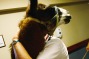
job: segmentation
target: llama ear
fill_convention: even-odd
[[[33,14],[31,15],[35,15],[37,11],[38,0],[29,0],[30,4],[29,3],[30,7],[30,8],[29,12],[32,14],[29,15]]]

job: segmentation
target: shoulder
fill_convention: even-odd
[[[57,50],[58,49],[59,50],[63,50],[67,51],[67,48],[63,41],[61,39],[54,37],[52,37],[51,40],[50,40],[46,43],[45,48],[50,48],[48,47],[55,48]]]
[[[56,37],[52,37],[47,43],[48,44],[53,44],[60,45],[65,43],[60,39]]]

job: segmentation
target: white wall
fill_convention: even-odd
[[[71,22],[70,23],[66,25],[62,25],[61,27],[63,36],[63,40],[67,46],[70,46],[80,42],[84,40],[89,38],[89,4],[87,3],[83,3],[85,4],[80,4],[68,6],[61,7],[67,9],[68,11],[69,9],[69,11],[72,16]]]
[[[17,30],[18,30],[18,24],[21,18],[22,19],[24,15],[24,12],[20,12],[18,13],[14,13],[8,14],[0,15],[0,36],[2,34],[3,35],[6,46],[7,47],[4,47],[0,48],[0,59],[12,59],[10,57],[10,53],[9,46],[12,40],[12,38]]]

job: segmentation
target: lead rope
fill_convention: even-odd
[[[87,55],[88,51],[86,51],[82,59],[85,59],[86,55]]]

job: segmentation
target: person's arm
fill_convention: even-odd
[[[17,55],[17,58],[20,59],[32,59],[23,46],[20,42],[17,42],[14,46],[15,51]]]
[[[20,42],[18,40],[18,34],[14,36],[12,40],[14,41],[18,41],[17,43],[13,44],[13,47],[16,53],[18,59],[32,59],[26,50]]]

